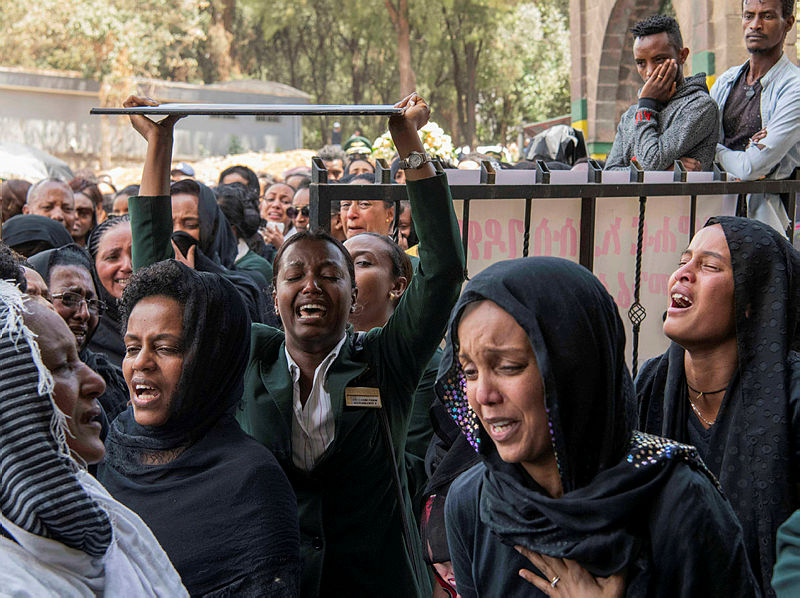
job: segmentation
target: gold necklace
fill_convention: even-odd
[[[695,403],[689,395],[690,404],[695,414],[709,427],[715,424],[716,418],[711,421],[704,417]],[[687,381],[687,387],[693,392],[697,394],[695,400],[699,400],[705,395],[718,394],[725,391],[727,388],[727,384],[726,387],[716,391],[707,392],[699,391],[693,388]]]

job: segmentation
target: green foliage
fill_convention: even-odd
[[[130,79],[135,76],[208,83],[233,78],[258,78],[286,83],[309,93],[315,103],[393,103],[399,99],[398,36],[384,3],[398,0],[368,3],[355,0],[80,0],[15,0],[0,3],[0,65],[70,70],[101,81],[103,102],[117,104],[131,91]],[[478,140],[484,143],[510,141],[523,121],[546,119],[569,111],[568,0],[408,0],[411,60],[419,91],[430,101],[434,120],[440,123],[458,145]],[[306,147],[318,147],[328,140],[334,118],[309,118],[303,120]],[[373,139],[386,130],[383,119],[365,118],[344,120],[345,135],[357,128]]]
[[[195,2],[187,0],[16,0],[0,4],[0,64],[18,66],[77,71],[86,77],[101,81],[105,97],[116,102],[130,90],[128,82],[132,76],[157,77],[184,80],[197,76],[197,47],[204,38],[207,22]]]
[[[570,109],[569,79],[570,75],[569,36],[567,17],[563,11],[563,2],[523,3],[505,18],[496,36],[488,58],[492,72],[482,79],[479,113],[479,137],[485,141],[506,142],[511,141],[519,125],[525,122],[535,122],[568,113]]]

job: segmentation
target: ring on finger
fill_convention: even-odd
[[[553,578],[550,582],[551,587],[555,588],[557,584],[560,580],[560,577],[556,575]]]

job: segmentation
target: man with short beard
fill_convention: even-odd
[[[745,45],[750,55],[749,60],[742,65],[731,68],[719,77],[710,92],[720,109],[721,117],[719,139],[715,157],[731,177],[743,180],[756,180],[762,178],[784,179],[789,177],[800,163],[800,71],[783,52],[783,46],[787,35],[795,23],[795,0],[742,0],[742,23]],[[785,234],[791,221],[778,195],[766,194],[753,194],[748,197],[748,215],[764,222]]]

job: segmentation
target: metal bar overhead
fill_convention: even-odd
[[[89,114],[96,115],[129,115],[133,114],[150,115],[195,115],[218,116],[267,115],[282,116],[306,116],[310,115],[319,116],[389,116],[402,113],[403,109],[388,105],[326,105],[304,104],[239,104],[166,103],[156,106],[141,106],[126,108],[122,107],[114,108],[110,107],[92,108]]]

